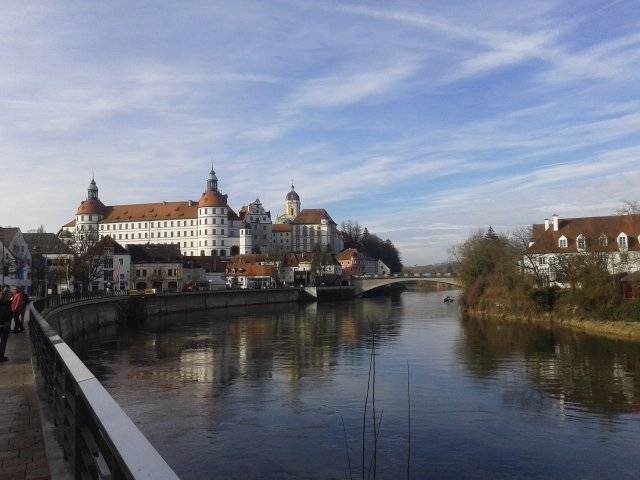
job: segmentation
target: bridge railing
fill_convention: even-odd
[[[29,307],[29,328],[37,364],[43,377],[47,400],[51,405],[58,436],[66,459],[72,466],[76,478],[113,479],[179,479],[174,472],[90,371],[31,303]]]

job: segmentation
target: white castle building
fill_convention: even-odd
[[[212,169],[207,180],[206,188],[198,201],[165,202],[155,203],[105,206],[98,197],[98,188],[94,179],[90,183],[86,200],[82,201],[76,213],[75,219],[62,227],[62,232],[68,232],[76,242],[96,241],[109,235],[122,245],[137,245],[150,243],[161,244],[178,244],[183,255],[187,256],[206,255],[217,255],[223,257],[252,252],[252,238],[251,225],[240,218],[227,203],[227,196],[219,192],[216,172]]]
[[[183,256],[205,256],[214,255],[225,258],[240,254],[267,253],[278,251],[308,252],[317,249],[338,252],[343,248],[335,223],[324,209],[301,209],[300,198],[293,187],[286,196],[284,214],[279,217],[276,225],[272,224],[271,213],[264,209],[259,199],[242,208],[239,215],[227,204],[227,196],[219,192],[217,176],[212,168],[208,177],[205,190],[198,201],[185,201],[105,206],[99,198],[97,184],[93,178],[90,183],[86,200],[82,201],[73,220],[62,227],[61,236],[79,244],[84,242],[93,243],[109,235],[121,245],[164,244],[178,244]]]

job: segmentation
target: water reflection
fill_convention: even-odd
[[[544,408],[548,394],[563,406],[569,405],[598,413],[610,414],[634,412],[640,411],[640,387],[636,380],[640,364],[640,346],[636,343],[608,340],[563,330],[551,331],[530,325],[505,323],[487,319],[466,318],[461,321],[463,341],[458,344],[458,352],[466,367],[477,379],[487,380],[496,379],[510,372],[522,372],[530,385],[525,385],[518,391],[512,391],[505,397],[506,401],[519,403],[525,408]],[[544,394],[532,387],[542,388]]]
[[[373,335],[378,343],[392,342],[399,330],[398,313],[402,313],[402,306],[389,297],[374,300],[303,305],[279,305],[239,308],[193,314],[177,314],[146,319],[137,329],[92,339],[87,339],[76,347],[99,378],[118,378],[121,363],[137,367],[129,370],[127,380],[161,386],[165,390],[176,388],[183,383],[204,383],[212,386],[206,397],[219,395],[216,390],[230,386],[237,377],[259,380],[273,377],[275,369],[292,384],[309,375],[319,380],[330,378],[340,353],[352,350],[369,350]],[[397,311],[390,315],[392,307]]]

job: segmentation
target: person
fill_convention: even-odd
[[[11,295],[8,287],[4,285],[0,291],[0,362],[5,362],[9,359],[3,354],[5,354],[10,328],[12,314],[11,309]]]
[[[13,333],[20,333],[24,331],[24,327],[23,318],[25,309],[26,301],[26,296],[23,292],[21,287],[16,287],[16,291],[11,300],[11,308],[14,324]]]

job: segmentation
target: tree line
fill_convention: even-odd
[[[376,259],[383,261],[389,268],[393,272],[401,272],[403,268],[399,252],[390,239],[384,240],[378,236],[369,232],[367,228],[360,225],[358,221],[349,220],[342,222],[340,227],[343,234],[344,244],[345,248],[355,248]]]

